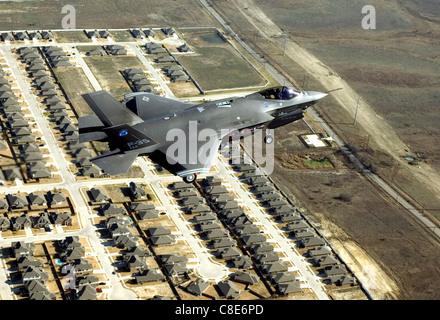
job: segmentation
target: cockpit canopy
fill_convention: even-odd
[[[296,90],[290,87],[284,86],[277,86],[279,87],[274,87],[260,91],[259,93],[264,96],[265,99],[285,100],[289,100],[296,97],[297,95],[301,93],[301,91]]]

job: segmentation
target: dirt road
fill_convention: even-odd
[[[252,0],[234,0],[233,2],[242,15],[259,31],[259,35],[281,48],[285,45],[285,54],[305,69],[308,73],[319,81],[328,90],[339,88],[345,88],[342,90],[331,92],[338,104],[354,117],[355,108],[359,95],[338,75],[329,67],[324,64],[313,55],[296,43],[292,39],[284,44],[283,31],[265,15]],[[409,166],[402,156],[412,153],[409,148],[386,121],[375,113],[372,107],[363,100],[357,116],[357,123],[370,133],[372,139],[378,148],[391,155],[397,162],[402,164],[414,178],[420,181],[440,195],[440,183],[439,174],[428,165],[423,163],[420,167]],[[378,299],[394,297],[398,295],[398,287],[393,279],[389,277],[377,263],[360,247],[346,237],[336,232],[333,225],[330,229],[324,228],[330,232],[326,235],[332,239],[332,243],[353,269],[373,296]],[[375,280],[370,279],[373,273]],[[363,269],[367,265],[367,270]]]

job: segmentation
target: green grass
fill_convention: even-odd
[[[307,166],[314,167],[328,167],[332,168],[333,166],[333,165],[327,158],[323,158],[318,160],[310,159],[306,160],[305,163]]]
[[[266,83],[257,71],[245,60],[230,48],[216,47],[201,47],[196,49],[197,55],[187,55],[178,57],[179,60],[204,90],[212,90],[247,87],[263,85]]]
[[[56,42],[61,43],[68,43],[87,42],[91,42],[91,39],[82,31],[54,31],[53,34],[56,41]]]
[[[92,57],[85,57],[84,59],[102,87],[104,89],[108,91],[117,99],[123,99],[124,94],[131,93],[132,91],[126,81],[121,72],[127,68],[142,68],[144,67],[140,60],[136,57],[130,56],[94,56]]]
[[[213,90],[237,88],[260,86],[265,85],[266,81],[252,65],[228,42],[222,41],[215,31],[197,30],[185,31],[182,35],[184,39],[195,52],[194,54],[179,55],[177,58],[189,72],[194,79],[199,83],[203,90]]]
[[[82,93],[83,94],[95,91],[94,90],[85,74],[82,69],[70,67],[71,68],[54,68],[53,71],[58,80],[58,81],[64,90],[77,114],[80,116],[92,113],[88,105],[82,97]]]

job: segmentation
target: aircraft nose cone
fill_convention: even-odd
[[[325,93],[312,91],[308,91],[308,95],[312,97],[313,100],[319,100],[327,96],[329,94]]]

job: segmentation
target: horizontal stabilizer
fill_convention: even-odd
[[[99,156],[94,158],[90,159],[91,162],[95,164],[102,169],[106,173],[110,175],[114,175],[123,174],[127,172],[132,164],[135,160],[138,155],[137,153],[120,153],[120,150],[117,149],[113,151]]]
[[[108,138],[107,134],[101,131],[93,131],[95,132],[79,133],[79,142],[82,143],[93,141],[98,141],[103,140]]]
[[[128,109],[123,106],[120,102],[107,92],[103,90],[94,92],[85,94],[82,96],[99,119],[104,125],[104,126],[109,127],[128,124],[129,125],[133,125],[144,121]]]
[[[82,116],[78,118],[78,124],[79,130],[84,129],[94,128],[95,129],[103,128],[105,127],[104,125],[99,119],[96,115],[85,115],[87,116]]]

